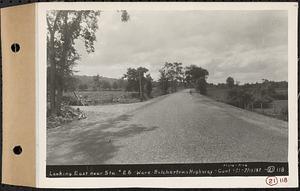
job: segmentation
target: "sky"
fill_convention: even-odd
[[[288,79],[288,17],[286,11],[128,11],[131,19],[127,22],[121,22],[120,13],[116,11],[102,11],[98,22],[99,28],[96,33],[95,52],[88,54],[85,50],[84,44],[80,40],[76,40],[76,47],[81,57],[79,63],[74,69],[79,71],[76,75],[97,75],[115,78],[121,78],[130,66],[136,68],[140,66],[148,68],[151,75],[156,81],[159,77],[159,69],[167,62],[182,62],[184,67],[193,64],[208,70],[209,74],[207,81],[211,83],[224,83],[229,75],[241,83],[261,82],[262,79],[281,81]]]

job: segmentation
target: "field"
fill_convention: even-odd
[[[72,105],[81,105],[77,103],[78,98],[82,101],[83,105],[99,105],[103,104],[120,103],[128,103],[139,102],[139,96],[138,92],[128,92],[119,90],[115,91],[104,90],[100,91],[84,91],[68,92],[63,95],[70,101],[69,104]]]

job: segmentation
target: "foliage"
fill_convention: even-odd
[[[153,88],[152,82],[153,82],[152,76],[151,78],[150,74],[147,74],[146,77],[146,83],[145,87],[147,96],[150,97],[151,97],[151,93]]]
[[[142,82],[143,86],[145,81],[144,78],[145,78],[144,75],[147,71],[148,73],[148,69],[141,67],[140,67],[136,69],[134,68],[128,68],[126,74],[124,74],[123,79],[127,80],[128,83],[126,87],[126,91],[134,91],[139,92],[140,90],[140,81]]]
[[[268,106],[267,105],[273,101],[276,94],[275,90],[274,83],[270,83],[268,80],[264,80],[263,83],[258,84],[254,85],[246,84],[242,86],[237,86],[229,91],[228,94],[228,98],[230,103],[239,107],[244,108],[248,108],[250,103],[253,107],[259,107],[263,108]]]
[[[107,90],[106,89],[110,90],[111,89],[111,85],[108,81],[104,80],[102,81],[103,89]]]
[[[229,76],[226,80],[226,83],[229,88],[233,88],[234,84],[234,79],[233,78]]]
[[[176,62],[172,63],[166,62],[160,71],[160,80],[159,78],[160,86],[161,90],[165,93],[164,94],[168,93],[168,89],[171,88],[171,92],[176,92],[179,85],[183,83],[184,79],[184,74],[183,70],[182,63]]]
[[[230,91],[228,93],[229,103],[238,107],[243,108],[247,108],[248,106],[254,99],[252,95],[247,89],[243,88],[235,87],[237,88],[230,89]]]
[[[114,89],[118,89],[118,83],[115,81],[114,80],[112,87]]]
[[[159,82],[159,86],[162,91],[163,94],[167,94],[168,93],[169,85],[170,87],[169,82],[169,81],[167,77],[166,71],[164,69],[160,69],[162,70],[159,70],[160,74]]]
[[[93,89],[94,91],[99,90],[100,90],[102,85],[101,86],[101,82],[99,74],[97,74],[97,75],[93,77]]]
[[[86,84],[80,84],[79,86],[79,90],[82,91],[84,91],[88,89],[88,85]]]
[[[209,74],[209,72],[205,69],[202,68],[195,65],[191,65],[185,68],[185,77],[186,83],[190,86],[194,86],[199,92],[200,90],[200,94],[206,95],[207,91],[206,86],[207,88],[207,84],[206,80]]]
[[[65,81],[64,83],[66,92],[67,91],[75,91],[79,83],[79,80],[78,79],[73,77],[74,76],[67,76]]]
[[[130,16],[126,10],[122,10],[121,13],[121,21],[123,22],[127,22],[130,18]]]
[[[137,68],[128,68],[126,74],[124,74],[123,79],[125,79],[127,82],[126,91],[132,91],[139,92],[140,96],[140,99],[143,100],[144,98],[144,94],[145,90],[144,90],[146,87],[146,92],[148,96],[151,94],[152,88],[152,79],[149,73],[145,78],[145,75],[148,71],[148,69],[143,67],[139,67]]]
[[[206,78],[199,78],[196,82],[196,89],[201,93],[199,94],[206,95],[207,93],[207,83],[205,79]]]

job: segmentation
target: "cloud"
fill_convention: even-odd
[[[287,64],[288,60],[287,55],[287,33],[288,29],[287,22],[287,11],[129,11],[131,18],[130,22],[120,22],[120,13],[111,11],[103,12],[99,20],[99,29],[96,34],[97,38],[95,45],[95,53],[91,54],[87,54],[81,41],[76,41],[76,46],[82,56],[80,62],[76,67],[80,74],[93,75],[99,74],[105,76],[119,78],[125,73],[128,67],[134,67],[143,66],[148,68],[154,79],[158,78],[158,71],[166,61],[171,62],[181,62],[186,66],[191,64],[195,64],[207,69],[210,74],[208,80],[215,83],[224,82],[228,76],[232,76],[243,83],[250,82],[255,82],[265,78],[272,80],[287,80]]]

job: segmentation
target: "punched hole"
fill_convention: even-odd
[[[19,144],[17,147],[16,145],[13,149],[14,154],[19,155],[22,153],[22,148]]]
[[[16,53],[17,52],[20,50],[20,45],[17,43],[13,43],[11,46],[11,50]]]

